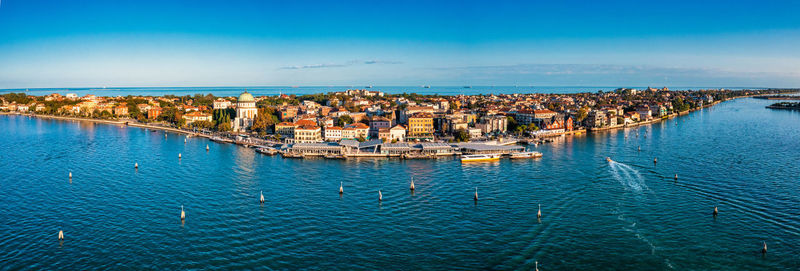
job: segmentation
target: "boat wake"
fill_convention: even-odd
[[[645,183],[644,179],[639,172],[639,171],[626,164],[614,161],[609,161],[609,166],[612,176],[620,182],[626,190],[631,190],[635,192],[640,192],[644,190],[649,190]]]

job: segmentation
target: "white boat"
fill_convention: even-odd
[[[260,147],[262,148],[257,148],[256,151],[262,154],[269,155],[274,155],[278,153],[278,150],[277,150],[273,148],[265,147]]]
[[[487,161],[496,161],[500,159],[501,155],[502,154],[475,154],[471,155],[463,155],[461,158],[461,162],[468,162]]]
[[[216,136],[209,138],[213,141],[218,142],[233,143],[234,141],[230,139],[225,138],[217,136]]]
[[[542,153],[533,151],[534,152],[515,152],[510,154],[510,158],[514,159],[533,158],[539,158],[543,156]]]

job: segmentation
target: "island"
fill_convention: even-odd
[[[407,159],[423,159],[457,155],[510,155],[524,151],[520,144],[538,144],[548,142],[553,136],[576,135],[655,123],[736,98],[791,93],[798,89],[745,89],[673,90],[649,87],[645,89],[620,88],[616,90],[565,94],[491,94],[446,96],[409,93],[390,94],[374,90],[360,89],[305,95],[289,95],[255,96],[245,90],[237,97],[217,97],[210,94],[150,96],[129,96],[106,97],[87,95],[80,97],[73,93],[32,96],[21,93],[0,94],[0,112],[58,119],[84,120],[165,130],[210,138],[215,141],[233,143],[256,148],[263,154],[282,154],[285,158],[322,157],[336,159],[351,157],[395,157]],[[797,103],[777,103],[769,108],[796,108]],[[524,154],[533,158],[537,154]]]

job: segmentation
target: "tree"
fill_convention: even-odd
[[[230,131],[232,130],[230,122],[223,122],[219,124],[218,123],[217,130],[225,132]]]
[[[278,122],[277,117],[270,113],[274,111],[269,108],[259,108],[258,113],[255,118],[252,126],[251,127],[252,130],[258,132],[260,136],[266,135],[269,130]]]
[[[507,118],[507,129],[512,131],[516,130],[519,125],[518,124],[518,123],[513,117],[509,116]]]
[[[192,123],[192,126],[199,129],[210,129],[214,127],[214,123],[210,121],[196,121]]]
[[[577,113],[576,118],[576,119],[578,122],[582,122],[588,115],[588,108],[584,107],[581,107]]]
[[[342,127],[348,124],[349,124],[353,123],[353,119],[348,115],[344,115],[337,118],[337,120],[336,125]]]
[[[457,142],[466,142],[470,140],[470,136],[468,132],[464,129],[459,129],[455,132],[454,136],[454,140]]]

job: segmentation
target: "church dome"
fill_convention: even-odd
[[[241,94],[238,98],[238,102],[253,102],[255,101],[254,98],[251,94],[246,91],[245,92]]]

